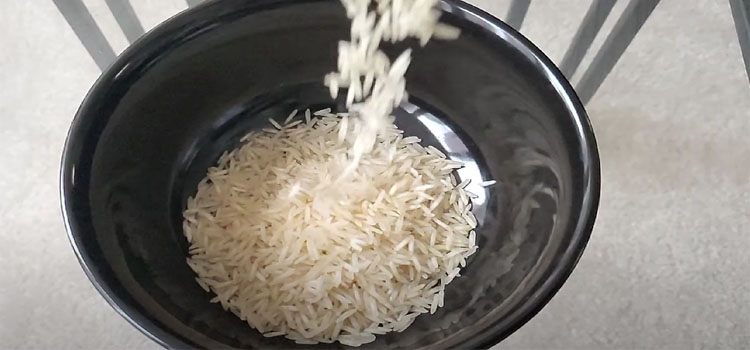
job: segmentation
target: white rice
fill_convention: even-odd
[[[338,70],[325,76],[324,82],[335,99],[341,88],[348,88],[345,99],[349,113],[332,113],[330,107],[313,113],[306,109],[303,120],[295,120],[297,109],[286,116],[282,125],[272,118],[268,121],[272,126],[242,137],[243,146],[222,155],[198,186],[196,196],[189,199],[184,215],[184,233],[191,244],[188,264],[197,275],[197,284],[216,295],[213,299],[267,337],[284,336],[300,344],[330,343],[336,341],[352,347],[375,341],[375,334],[406,330],[420,313],[435,313],[444,303],[444,287],[459,275],[460,268],[476,250],[476,218],[471,214],[467,180],[457,186],[452,171],[463,166],[433,146],[421,147],[419,137],[406,137],[393,124],[392,110],[407,98],[405,75],[411,60],[411,49],[406,49],[392,63],[380,48],[381,41],[397,42],[413,36],[424,46],[431,38],[454,39],[461,33],[457,29],[438,22],[440,11],[436,8],[437,0],[341,0],[351,21],[351,42],[339,42]]]
[[[347,147],[337,143],[343,119],[334,118],[328,126],[315,114],[310,123],[297,123],[288,118],[289,123],[265,132],[250,134],[239,148],[224,154],[199,184],[196,195],[188,200],[184,223],[185,233],[191,244],[188,263],[198,276],[198,284],[216,294],[213,300],[234,313],[267,336],[284,336],[303,344],[338,341],[343,344],[357,346],[375,340],[375,334],[404,330],[420,313],[435,312],[444,302],[444,287],[458,275],[458,266],[476,250],[475,219],[469,212],[469,201],[459,201],[464,191],[460,186],[444,186],[451,181],[451,161],[423,148],[417,148],[392,125],[378,137],[371,152],[363,155],[360,163],[346,181],[337,181],[338,175],[348,166]],[[394,171],[408,163],[409,171]],[[425,197],[433,198],[437,204],[423,201]]]
[[[406,49],[391,63],[389,58],[380,48],[381,41],[398,42],[410,37],[418,38],[422,47],[434,36],[439,39],[456,39],[460,34],[459,29],[438,22],[440,11],[437,7],[438,0],[341,0],[351,21],[350,41],[339,42],[338,53],[338,70],[325,76],[324,83],[329,87],[332,97],[337,98],[339,88],[347,88],[346,105],[357,118],[353,122],[358,133],[352,144],[353,168],[359,161],[361,155],[371,150],[378,135],[383,134],[392,121],[391,111],[407,98],[405,74],[411,61],[411,49]]]

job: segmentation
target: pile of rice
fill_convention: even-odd
[[[355,137],[347,114],[336,115],[324,110],[281,125],[272,120],[275,127],[247,135],[241,147],[223,155],[200,183],[195,197],[188,200],[183,230],[191,245],[188,263],[198,276],[197,281],[203,288],[216,294],[214,300],[267,336],[284,335],[300,343],[333,342],[354,346],[373,341],[376,334],[405,330],[420,313],[433,312],[442,305],[445,286],[458,276],[468,257],[476,251],[475,218],[470,209],[470,193],[464,190],[469,181],[457,184],[452,172],[463,164],[449,159],[433,147],[421,147],[417,137],[403,137],[402,132],[393,126],[387,130],[346,181],[335,181],[347,163],[347,141]]]
[[[342,0],[352,21],[352,42],[340,44],[339,71],[324,78],[334,97],[340,87],[348,87],[347,102],[350,112],[334,114],[328,109],[298,116],[296,110],[281,123],[271,119],[271,127],[244,136],[240,147],[224,154],[199,184],[196,194],[188,200],[183,228],[190,245],[188,264],[197,273],[196,281],[207,291],[215,293],[213,300],[268,337],[283,336],[304,344],[339,342],[353,347],[376,340],[374,335],[406,329],[421,313],[433,313],[444,304],[444,290],[466,264],[467,258],[476,251],[476,219],[472,213],[467,181],[458,184],[452,172],[463,164],[449,159],[435,147],[421,147],[419,137],[406,137],[393,123],[392,110],[406,97],[404,76],[410,60],[410,51],[406,51],[392,64],[378,47],[381,40],[400,40],[413,35],[425,44],[434,33],[444,38],[456,37],[457,30],[437,23],[436,0]]]

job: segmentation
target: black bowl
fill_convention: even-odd
[[[172,348],[303,348],[283,338],[265,338],[234,315],[209,302],[212,297],[195,283],[194,275],[185,262],[188,246],[181,229],[181,213],[207,168],[249,130],[265,124],[268,116],[282,117],[295,108],[341,107],[341,102],[331,100],[322,84],[322,76],[335,68],[337,41],[348,37],[348,22],[339,3],[332,0],[230,0],[210,2],[185,12],[154,29],[122,54],[94,85],[76,115],[65,146],[61,174],[62,205],[71,243],[87,275],[106,300],[137,328],[162,345]],[[459,278],[447,287],[445,306],[433,315],[423,315],[406,331],[382,336],[364,348],[487,348],[506,337],[536,314],[561,286],[582,253],[594,223],[600,186],[598,153],[586,113],[566,79],[536,47],[505,24],[478,9],[459,1],[443,1],[443,20],[462,29],[462,36],[454,41],[435,41],[416,51],[406,80],[411,99],[397,111],[397,125],[468,164],[459,174],[461,178],[496,179],[499,185],[486,189],[476,188],[475,212],[481,224],[477,229],[479,249]],[[344,347],[335,342],[324,347]]]

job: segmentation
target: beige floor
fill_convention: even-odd
[[[590,245],[569,281],[541,313],[501,345],[499,349],[613,349],[750,348],[750,139],[750,85],[744,71],[727,1],[723,0],[663,0],[588,108],[598,136],[603,168],[602,200],[599,218]],[[150,349],[158,347],[126,323],[96,293],[77,264],[64,233],[57,197],[58,160],[68,125],[86,91],[100,73],[50,0],[5,0],[0,3],[0,162],[7,170],[0,173],[0,266],[0,348]],[[534,0],[522,31],[558,62],[590,1],[578,0]],[[131,0],[147,29],[185,7],[183,0]],[[127,44],[102,0],[85,0],[119,52]],[[508,0],[476,0],[479,5],[502,17]]]

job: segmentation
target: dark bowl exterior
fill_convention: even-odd
[[[181,235],[180,213],[188,196],[218,154],[234,145],[243,132],[292,108],[337,105],[319,84],[323,73],[335,68],[335,44],[348,34],[346,18],[335,0],[213,0],[175,16],[134,43],[104,72],[87,95],[71,126],[62,157],[60,188],[63,215],[71,244],[86,274],[105,299],[136,328],[167,348],[303,348],[280,338],[266,339],[209,301],[210,297],[193,282],[193,275],[184,262],[188,244]],[[480,249],[446,297],[446,307],[435,315],[425,316],[403,333],[380,337],[370,348],[489,348],[509,335],[540,311],[562,285],[580,258],[592,230],[599,200],[600,174],[596,143],[586,112],[569,83],[543,53],[517,32],[485,12],[460,1],[443,0],[444,20],[463,29],[462,38],[454,43],[432,43],[416,54],[407,79],[412,102],[444,121],[453,137],[466,139],[466,152],[475,155],[477,167],[502,183],[486,196],[486,215],[479,230]],[[401,119],[407,131],[409,117]]]

